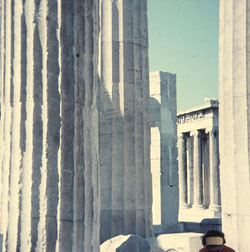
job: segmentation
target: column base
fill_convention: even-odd
[[[192,209],[195,209],[200,210],[204,209],[204,205],[200,204],[193,204]]]
[[[220,219],[221,217],[221,212],[219,211],[212,211],[208,209],[203,208],[199,209],[195,208],[191,208],[187,209],[179,209],[178,221],[181,222],[200,222],[205,220],[203,219]]]
[[[184,204],[182,204],[178,207],[181,209],[188,209],[189,207],[190,206],[186,203]]]
[[[214,211],[221,211],[221,206],[214,204],[210,205],[209,206],[209,210]]]

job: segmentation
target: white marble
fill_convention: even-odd
[[[177,117],[178,123],[177,127],[178,135],[184,137],[185,141],[180,138],[178,150],[179,168],[179,184],[180,202],[179,221],[187,221],[191,219],[199,221],[199,215],[206,217],[207,212],[207,218],[215,217],[219,217],[221,212],[220,201],[220,190],[219,171],[218,128],[218,100],[206,98],[204,105],[178,113]],[[195,210],[199,210],[199,214],[195,214]],[[186,213],[184,207],[188,210]]]
[[[151,136],[151,150],[150,154],[151,158],[151,166],[153,190],[153,224],[155,229],[165,231],[169,230],[169,226],[178,223],[178,175],[177,170],[178,166],[177,161],[177,139],[176,135],[177,130],[176,123],[176,75],[169,73],[160,71],[150,72],[150,114]]]
[[[98,117],[96,99],[97,94],[98,34],[99,13],[97,0],[91,1],[36,1],[2,0],[1,31],[1,70],[1,93],[0,154],[1,172],[0,201],[1,209],[0,230],[3,235],[3,251],[48,251],[52,252],[87,251],[99,251],[99,222],[98,151]]]
[[[191,131],[191,136],[193,136],[193,184],[194,190],[193,188],[194,193],[193,198],[193,208],[197,208],[199,209],[203,208],[203,188],[202,169],[202,161],[201,138],[201,133],[197,130],[192,132]]]
[[[221,209],[220,204],[220,192],[219,171],[219,160],[218,139],[218,129],[217,127],[213,127],[205,130],[208,132],[209,136],[209,158],[210,170],[209,168],[210,174],[209,180],[210,182],[210,194],[209,209],[213,210],[218,211]]]
[[[185,233],[167,234],[163,234],[158,236],[157,239],[158,246],[165,251],[174,252],[174,251],[179,252],[190,252],[199,251],[203,246],[200,237],[204,234],[199,233],[195,233],[189,232],[191,233]]]
[[[100,61],[99,70],[100,79],[99,102],[99,138],[100,154],[101,214],[101,223],[100,238],[102,242],[116,235],[133,233],[143,237],[152,236],[152,195],[150,163],[150,133],[148,113],[149,82],[148,71],[148,48],[147,7],[147,1],[130,1],[122,0],[118,1],[102,0],[101,7]]]
[[[112,238],[108,240],[101,244],[100,248],[100,252],[117,252],[115,251],[124,252],[152,252],[151,246],[149,242],[145,239],[142,238],[138,236],[129,234],[130,235],[120,235]]]
[[[183,133],[178,136],[178,157],[179,183],[179,202],[180,208],[186,208],[188,207],[187,200],[187,175],[186,150],[186,139]]]
[[[242,252],[250,250],[250,241],[248,233],[250,222],[250,165],[249,160],[250,150],[249,146],[250,142],[249,133],[250,122],[249,117],[249,87],[250,89],[249,75],[250,71],[249,66],[249,48],[250,42],[249,11],[250,9],[248,1],[226,0],[220,0],[220,18],[219,47],[219,88],[220,110],[220,122],[219,126],[220,134],[219,138],[220,158],[221,199],[222,201],[222,228],[225,233],[228,244],[233,247],[235,251]]]

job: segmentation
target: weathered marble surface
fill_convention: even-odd
[[[217,99],[211,98],[204,98],[205,104],[185,111],[179,112],[177,116],[178,120],[178,140],[179,146],[178,151],[179,173],[179,186],[180,200],[179,221],[191,221],[199,222],[201,218],[221,217],[220,200],[219,162],[218,139],[218,133],[219,135],[218,124],[219,119],[218,117],[219,103]]]
[[[156,239],[159,247],[165,251],[172,252],[190,252],[199,251],[203,246],[200,237],[204,234],[199,233],[195,233],[189,232],[191,233],[183,233],[169,234],[165,234],[159,235]]]
[[[1,89],[0,158],[1,166],[0,177],[1,181],[0,190],[1,218],[0,232],[3,233],[4,251],[66,251],[99,251],[100,217],[100,198],[101,200],[101,238],[105,239],[120,233],[134,233],[144,237],[152,236],[150,152],[150,133],[148,113],[149,82],[148,76],[147,0],[136,1],[80,0],[69,1],[51,0],[2,0],[1,31]],[[102,30],[99,34],[99,24]]]
[[[250,251],[250,241],[248,233],[250,222],[250,164],[249,160],[250,152],[250,132],[249,134],[250,121],[249,112],[250,108],[249,103],[250,99],[249,94],[250,85],[249,76],[250,72],[249,65],[250,57],[249,53],[250,37],[250,27],[249,25],[250,11],[249,1],[225,0],[220,0],[220,22],[219,45],[219,87],[220,109],[220,140],[220,167],[222,210],[222,228],[226,235],[227,242],[238,252]]]
[[[151,252],[151,248],[150,244],[147,240],[135,235],[121,235],[114,237],[111,239],[106,241],[102,244],[100,248],[100,252],[147,252]]]
[[[150,115],[151,137],[151,166],[153,189],[153,224],[156,231],[160,232],[169,231],[178,221],[179,196],[178,193],[178,174],[177,151],[177,137],[176,114],[176,75],[169,73],[160,71],[150,72]]]
[[[99,251],[99,220],[98,131],[98,116],[96,103],[97,85],[99,0],[74,1],[44,0],[33,1],[29,0],[2,0],[1,31],[1,81],[0,167],[0,189],[1,219],[0,231],[3,235],[3,251],[44,251],[51,252],[58,251],[62,252],[77,251]]]
[[[99,103],[100,111],[99,131],[101,194],[101,242],[117,235],[133,233],[143,237],[152,236],[152,221],[151,213],[152,201],[150,163],[150,134],[148,112],[149,83],[148,76],[148,57],[147,0],[137,1],[118,0],[120,1],[101,0],[101,6],[100,77]]]

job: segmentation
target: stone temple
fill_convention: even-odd
[[[99,251],[101,242],[119,234],[124,235],[132,233],[143,238],[153,237],[152,220],[152,183],[150,167],[150,136],[148,50],[147,0],[76,0],[72,1],[50,0],[0,0],[0,7],[0,96],[1,110],[0,133],[0,230],[3,240],[2,251],[91,252]],[[220,0],[219,69],[219,124],[220,184],[222,228],[226,235],[228,244],[239,252],[250,251],[250,241],[248,231],[250,223],[250,136],[249,60],[250,31],[249,0]],[[172,184],[165,183],[165,189],[169,189],[171,184],[177,190],[177,181],[172,180]],[[194,189],[194,203],[200,203],[200,194],[196,194]],[[197,149],[198,134],[196,134],[193,149]],[[217,204],[215,194],[213,194],[212,202]],[[198,154],[194,166],[199,163]],[[161,147],[168,146],[168,142]]]
[[[185,111],[177,113],[178,123],[178,151],[179,173],[179,204],[180,202],[179,217],[180,221],[200,221],[205,218],[221,217],[219,167],[219,151],[218,146],[219,134],[218,122],[219,124],[218,111],[218,100],[206,98],[204,105]]]

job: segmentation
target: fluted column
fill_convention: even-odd
[[[199,209],[203,208],[203,189],[202,170],[202,162],[201,157],[202,159],[201,152],[201,138],[200,133],[197,129],[197,131],[190,132],[193,137],[193,177],[194,193],[193,204],[193,208],[197,208]]]
[[[0,159],[1,167],[0,174],[1,178],[0,197],[1,202],[0,225],[3,236],[3,251],[46,251],[50,252],[89,251],[99,251],[99,192],[98,183],[99,179],[98,168],[98,118],[96,101],[97,91],[98,37],[99,29],[98,14],[99,0],[93,0],[82,1],[40,0],[36,1],[32,0],[2,0],[1,31],[1,69],[1,84]]]
[[[100,74],[101,78],[100,87],[100,154],[101,176],[101,242],[115,235],[133,233],[144,237],[152,235],[151,221],[152,193],[150,167],[150,160],[149,141],[150,137],[148,113],[149,82],[148,77],[148,51],[147,24],[147,0],[134,1],[119,0],[115,1],[101,0],[101,23]]]
[[[210,190],[210,200],[209,209],[212,210],[217,211],[215,210],[220,210],[220,196],[219,175],[219,158],[218,153],[219,155],[218,148],[218,129],[217,127],[214,127],[206,129],[206,131],[209,135],[209,165],[210,169],[209,174],[210,174],[209,178]]]
[[[180,208],[186,208],[188,207],[187,200],[187,168],[186,143],[186,139],[184,135],[185,134],[179,134],[178,139],[178,158],[179,176],[179,200]]]
[[[192,137],[188,137],[186,141],[187,141],[187,161],[187,196],[187,202],[189,206],[192,206],[193,202],[193,141]]]
[[[250,90],[250,27],[250,4],[248,0],[239,1],[235,0],[220,0],[220,22],[219,45],[219,82],[220,118],[219,122],[220,138],[220,173],[222,209],[222,228],[227,238],[227,243],[231,245],[235,251],[243,252],[249,250],[250,244],[249,236],[246,231],[249,227],[250,223],[250,145],[250,96],[249,98]]]

